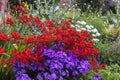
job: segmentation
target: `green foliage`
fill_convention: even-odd
[[[120,41],[116,41],[114,42],[109,43],[111,42],[107,43],[109,42],[103,42],[105,43],[100,42],[96,43],[96,47],[99,49],[101,58],[99,61],[100,63],[102,61],[107,64],[110,65],[114,63],[115,64],[116,62],[119,66],[120,64],[120,57],[119,59],[120,55]]]
[[[98,14],[92,13],[87,14],[89,13],[82,13],[79,18],[78,20],[82,20],[86,21],[89,25],[93,25],[96,29],[97,28],[100,33],[104,32],[106,29],[107,28],[110,26],[106,23],[105,22],[102,18],[101,14],[100,16],[98,12]]]
[[[43,1],[39,0],[35,0],[34,5],[32,5],[31,4],[29,12],[35,16],[40,16],[41,18],[41,19],[45,20],[43,19],[54,20],[59,20],[63,19],[63,16],[71,9],[76,5],[72,4],[67,5],[65,9],[61,8],[62,7],[58,4],[60,0],[41,0]],[[33,6],[34,6],[36,7],[34,8]]]
[[[75,0],[78,5],[78,6],[81,10],[81,12],[87,12],[85,11],[90,12],[96,12],[100,11],[103,6],[104,0]]]
[[[4,67],[0,67],[0,80],[15,80],[15,77],[13,72],[11,70],[10,72],[10,67],[6,66],[2,66]]]
[[[103,32],[102,36],[103,40],[106,39],[107,39],[107,40],[112,42],[117,40],[120,36],[120,28],[116,27],[118,28],[112,28],[109,30],[108,28],[108,31],[104,32]]]
[[[105,80],[120,80],[120,66],[116,64],[108,66],[107,65],[107,70],[101,69],[97,72],[97,73],[91,70],[84,78],[83,76],[83,80],[93,80],[92,77],[93,76],[97,74],[98,74]]]
[[[103,21],[110,25],[114,27],[117,26],[115,27],[120,27],[120,15],[118,14],[105,14],[107,15],[100,17],[104,20]]]

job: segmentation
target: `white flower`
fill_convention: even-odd
[[[76,24],[75,26],[79,28],[80,28],[80,25]]]
[[[86,25],[87,23],[84,21],[77,21],[78,24]]]
[[[81,28],[81,30],[86,30],[86,28]]]
[[[72,25],[70,26],[74,28],[76,26]]]
[[[96,36],[100,36],[101,34],[100,33],[96,33]]]
[[[91,26],[87,25],[86,26],[87,29],[91,29]]]
[[[88,25],[92,28],[94,28],[94,26],[90,25]]]
[[[95,28],[96,29],[92,29],[92,33],[93,32],[95,33],[99,31]]]
[[[99,41],[99,39],[93,38],[94,41],[97,42]]]
[[[93,37],[96,37],[96,34],[92,34]]]

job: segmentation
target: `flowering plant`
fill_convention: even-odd
[[[74,26],[72,23],[72,27],[79,31],[80,30],[86,30],[93,36],[93,40],[96,42],[99,41],[99,36],[101,35],[97,29],[93,26],[92,25],[88,25],[85,21],[77,21]]]
[[[96,56],[100,53],[98,51],[95,47],[94,49],[94,44],[92,36],[85,30],[78,31],[72,28],[71,26],[72,20],[64,21],[60,21],[59,25],[56,21],[47,20],[43,22],[42,22],[39,17],[35,17],[35,18],[31,15],[27,15],[27,13],[22,13],[18,18],[19,21],[21,25],[26,25],[26,26],[18,28],[12,32],[11,31],[11,35],[8,35],[4,33],[0,33],[0,41],[2,42],[6,42],[15,47],[15,48],[12,49],[8,51],[8,48],[5,46],[1,47],[0,50],[1,54],[0,55],[4,57],[8,52],[10,54],[8,59],[1,63],[0,64],[3,65],[7,65],[12,67],[13,72],[15,72],[15,76],[16,80],[26,80],[24,79],[31,80],[46,80],[44,79],[53,80],[73,79],[75,78],[79,79],[82,75],[85,75],[92,69],[97,72],[98,70],[98,65],[96,60],[97,59],[93,57]],[[33,27],[36,27],[37,30],[40,31],[40,34],[36,34],[32,33],[31,35],[23,36],[24,34],[18,32],[22,32],[25,28],[26,30]],[[16,26],[13,21],[12,18],[6,18],[6,24],[10,26]],[[20,29],[23,28],[23,30]],[[21,48],[22,45],[22,50]]]
[[[39,80],[43,80],[47,79],[49,80],[53,80],[74,79],[77,75],[77,78],[80,78],[81,75],[85,75],[92,69],[97,72],[98,70],[98,65],[96,59],[95,60],[94,56],[98,55],[98,50],[94,48],[94,44],[92,38],[92,36],[85,30],[77,31],[71,27],[72,20],[65,21],[61,21],[61,22],[59,25],[55,26],[55,22],[46,20],[48,21],[43,22],[38,18],[36,21],[36,25],[38,25],[40,30],[42,31],[41,35],[35,35],[27,37],[24,38],[20,40],[20,36],[22,36],[17,32],[13,32],[12,34],[12,38],[18,39],[16,41],[20,42],[24,41],[24,43],[26,46],[31,45],[33,45],[33,50],[32,50],[29,48],[25,48],[24,51],[21,51],[13,50],[10,58],[7,63],[13,66],[13,70],[16,74],[15,73],[16,80],[21,80],[25,79],[32,80],[38,79]]]

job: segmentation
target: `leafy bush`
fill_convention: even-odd
[[[91,12],[98,12],[102,8],[104,2],[104,0],[76,0],[76,1],[82,12],[88,11],[87,10],[91,10]],[[89,11],[88,12],[89,12]]]
[[[105,43],[100,42],[96,43],[96,46],[99,50],[101,55],[98,57],[98,61],[99,63],[103,63],[103,62],[109,65],[111,65],[113,62],[115,64],[116,62],[119,66],[120,64],[120,57],[119,59],[120,55],[120,48],[119,50],[120,46],[120,41],[115,41],[110,43],[109,44],[107,40]]]
[[[95,73],[94,71],[90,71],[87,75],[88,76],[83,77],[84,80],[92,80],[94,75],[96,75],[100,74],[100,75],[103,80],[119,80],[120,78],[120,73],[119,75],[120,71],[120,67],[119,69],[120,66],[116,65],[118,64],[112,64],[114,65],[107,66],[107,70],[101,69],[97,72],[99,73]]]
[[[117,41],[117,40],[120,36],[120,28],[109,28],[111,29],[107,29],[105,33],[104,31],[102,34],[102,38],[103,42],[105,38],[106,39],[111,42],[116,41]]]

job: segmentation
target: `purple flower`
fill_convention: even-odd
[[[35,63],[30,63],[32,64],[28,65],[28,69],[34,71],[38,68],[37,64],[34,62]]]
[[[57,79],[57,75],[54,73],[51,74],[49,79],[52,80],[56,80]]]
[[[16,80],[33,80],[26,74],[22,74],[21,76],[17,76]]]
[[[80,72],[84,75],[88,73],[90,71],[91,67],[90,63],[89,62],[85,60],[81,60],[80,62],[80,66],[78,68]]]
[[[37,78],[39,80],[43,80],[43,77],[39,74],[38,73]]]
[[[94,75],[93,77],[93,80],[101,80],[101,76],[97,74],[98,75]]]

